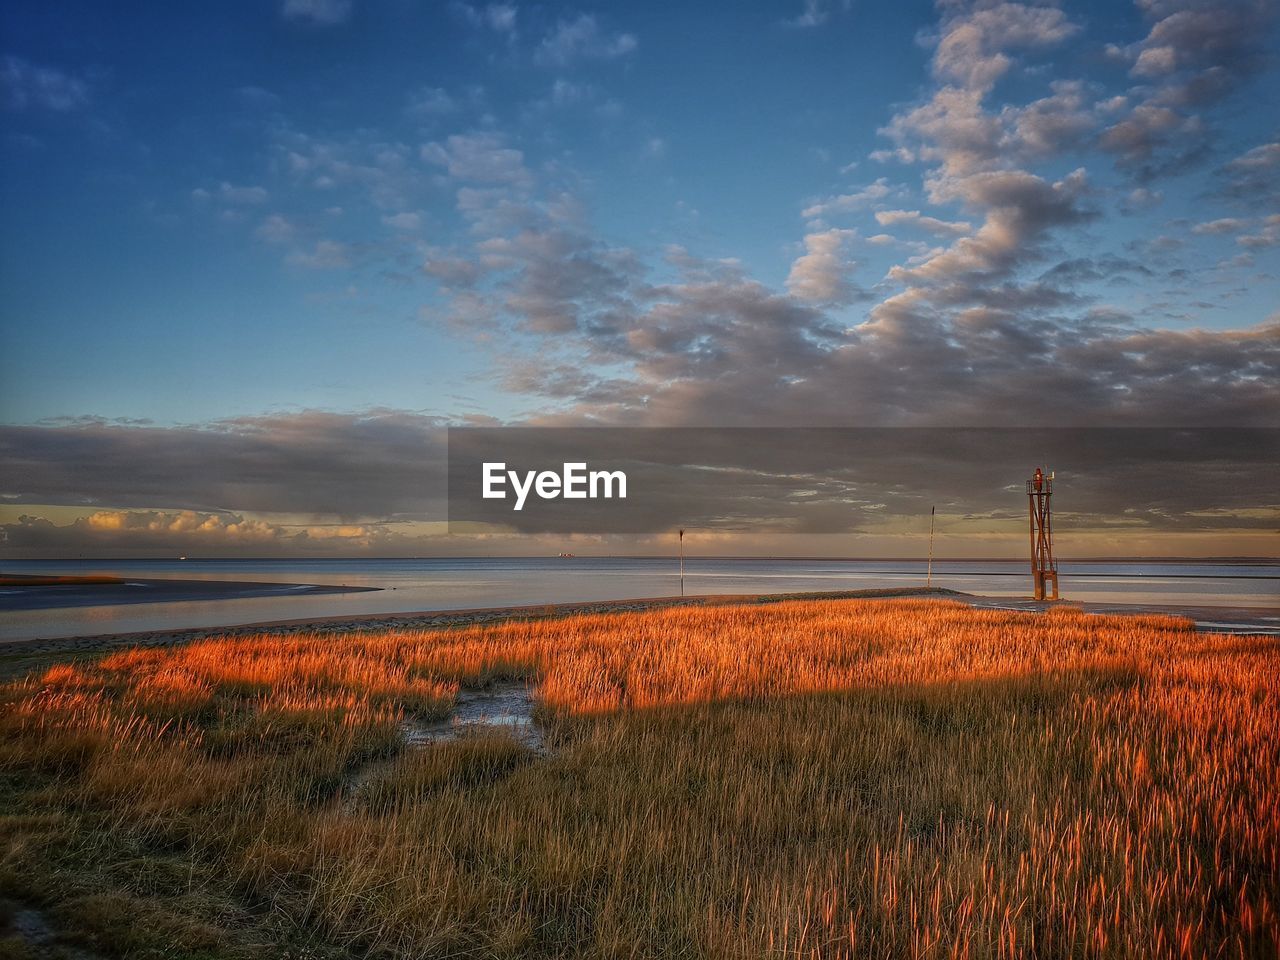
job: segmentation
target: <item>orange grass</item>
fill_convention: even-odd
[[[77,895],[74,851],[89,843],[179,856],[213,888],[312,932],[335,950],[373,956],[1275,957],[1280,946],[1280,654],[1273,640],[1199,635],[1181,619],[980,610],[935,599],[734,605],[540,620],[446,630],[224,639],[114,654],[93,665],[58,666],[6,688],[0,760],[20,800],[57,812],[62,826],[9,830],[0,881],[52,904]],[[459,688],[520,677],[530,682],[551,751],[540,756],[498,732],[413,751],[403,746],[406,720],[445,716]],[[111,882],[136,894],[127,868]]]

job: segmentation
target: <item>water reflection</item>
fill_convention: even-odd
[[[678,567],[668,558],[525,558],[521,559],[106,561],[6,562],[4,572],[328,584],[381,587],[380,592],[103,606],[5,612],[0,622],[0,640],[231,625],[308,618],[333,618],[423,611],[671,596],[679,592]],[[1100,562],[1061,564],[1064,597],[1097,602],[1280,608],[1280,563]],[[925,564],[911,561],[748,560],[687,559],[685,589],[689,595],[741,594],[888,588],[924,585]],[[934,561],[934,585],[996,597],[1026,597],[1030,582],[1025,563],[994,561]]]

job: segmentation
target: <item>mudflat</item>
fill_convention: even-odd
[[[208,600],[222,600],[289,595],[317,595],[378,590],[382,588],[359,586],[244,581],[95,577],[30,577],[3,574],[0,578],[0,611],[10,611],[124,604]]]

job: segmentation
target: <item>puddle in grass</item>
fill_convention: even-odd
[[[543,733],[532,720],[533,702],[530,685],[524,681],[494,684],[482,690],[461,690],[456,699],[453,713],[447,719],[430,722],[407,716],[401,723],[401,732],[409,751],[429,749],[435,745],[455,741],[467,735],[495,731],[505,731],[537,755],[546,755],[547,749]],[[348,774],[338,802],[347,808],[355,803],[362,787],[390,768],[398,761],[398,757],[385,761],[366,764]]]
[[[401,727],[409,748],[424,748],[436,743],[451,741],[468,734],[504,729],[525,746],[539,753],[545,752],[545,742],[542,732],[532,720],[533,702],[530,685],[524,681],[495,684],[482,690],[463,690],[458,693],[453,714],[444,720],[425,723],[408,718]]]

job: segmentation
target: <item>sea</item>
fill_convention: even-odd
[[[311,618],[338,618],[415,612],[677,596],[682,590],[677,558],[528,557],[520,558],[330,559],[225,559],[4,561],[0,573],[75,576],[101,574],[129,578],[271,582],[281,584],[279,593],[248,598],[66,607],[36,610],[5,610],[0,586],[0,641],[226,626]],[[1280,563],[1280,559],[1226,562],[1137,560],[1060,562],[1061,596],[1086,603],[1209,608],[1244,609],[1280,614]],[[930,577],[926,562],[910,560],[755,559],[694,557],[685,559],[683,589],[686,595],[764,594],[922,587]],[[1030,596],[1031,582],[1026,561],[934,560],[931,585],[1011,601]],[[377,592],[298,595],[295,583],[379,587]]]

